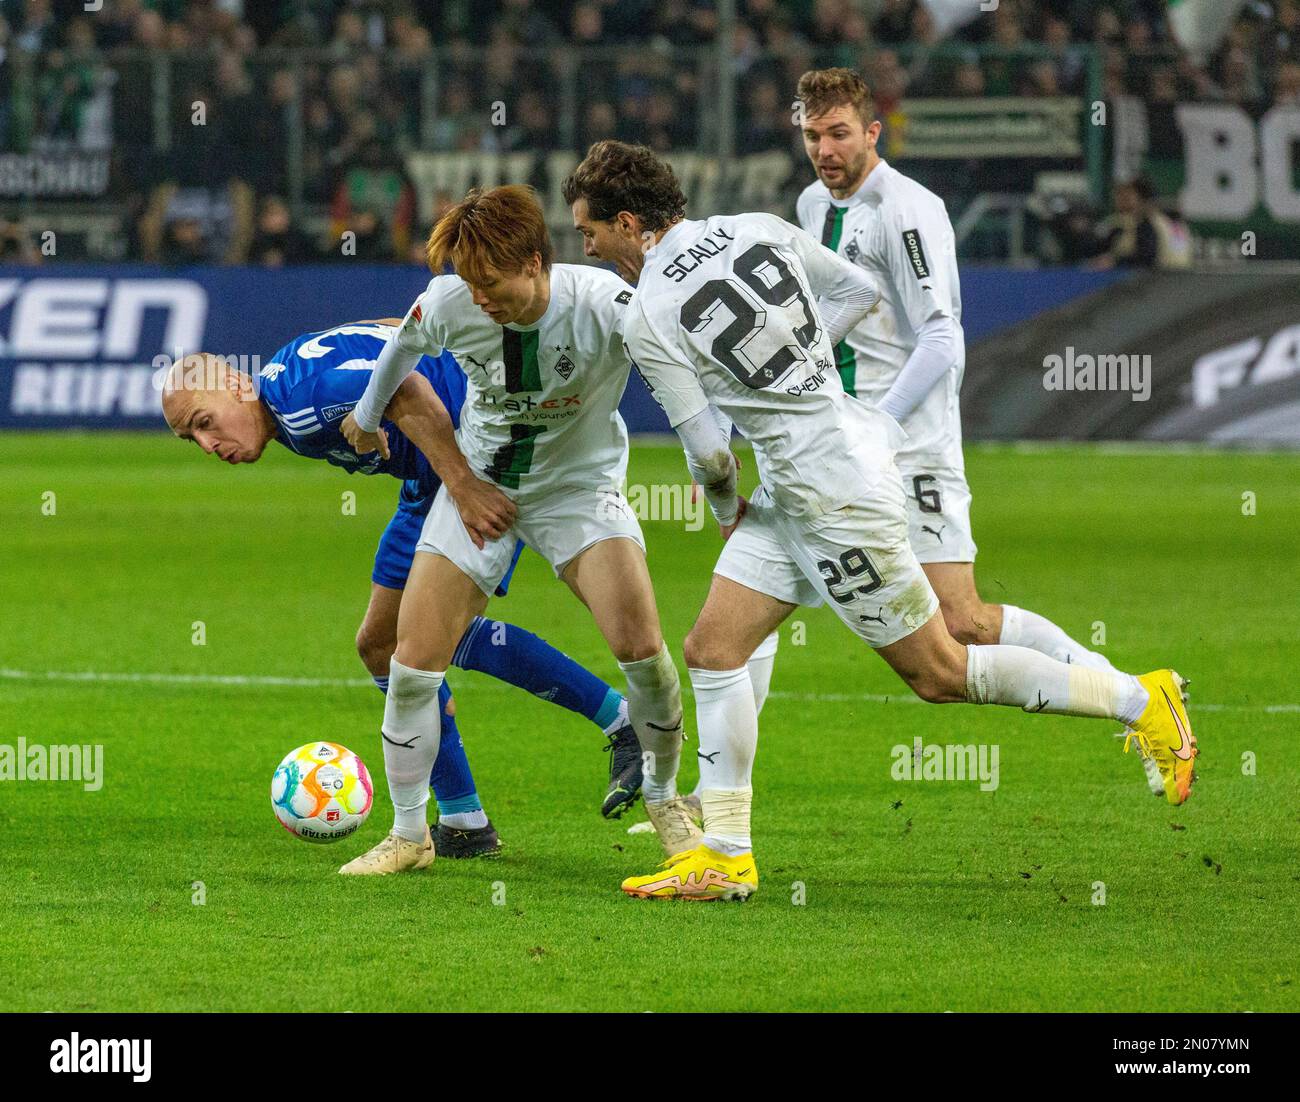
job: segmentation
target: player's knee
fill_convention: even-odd
[[[964,645],[997,643],[999,633],[995,628],[990,606],[979,603],[954,606],[943,606],[944,621],[952,638]]]
[[[734,647],[729,647],[725,639],[713,633],[702,631],[697,626],[688,633],[683,646],[683,657],[689,669],[720,670],[737,669],[744,664],[744,658],[738,658],[734,653]]]
[[[612,641],[611,650],[618,661],[626,663],[636,662],[655,657],[663,649],[663,638],[659,632],[645,629],[643,625],[627,625],[626,630],[620,632],[617,638]]]

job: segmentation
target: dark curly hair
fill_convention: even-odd
[[[593,144],[584,159],[564,181],[562,191],[565,203],[571,205],[579,198],[586,199],[591,219],[599,221],[611,221],[621,211],[627,211],[640,219],[644,228],[653,231],[663,230],[685,216],[686,199],[671,167],[646,146],[630,144],[614,140],[603,140]]]

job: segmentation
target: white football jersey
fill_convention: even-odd
[[[435,276],[406,316],[394,339],[408,352],[436,354],[445,348],[453,354],[468,379],[467,397],[461,411],[458,442],[471,468],[495,481],[509,497],[522,502],[568,487],[616,489],[623,483],[627,460],[627,431],[618,409],[630,368],[622,342],[623,315],[632,293],[614,273],[590,266],[554,264],[550,276],[550,302],[544,315],[531,326],[498,325],[473,303],[469,286],[457,275]]]
[[[759,474],[777,506],[793,516],[812,516],[832,511],[867,494],[887,469],[902,436],[894,419],[847,396],[834,367],[832,346],[815,301],[843,281],[846,263],[786,221],[768,214],[752,213],[677,223],[649,252],[624,327],[627,352],[675,427],[712,405],[728,416],[753,446]]]
[[[936,314],[954,318],[958,357],[955,369],[946,373],[902,423],[908,435],[907,452],[951,456],[955,443],[956,461],[960,466],[961,431],[958,396],[965,364],[964,335],[961,326],[961,297],[953,230],[943,200],[882,160],[852,197],[837,200],[820,180],[805,189],[797,202],[797,219],[804,229],[842,257],[868,271],[876,280],[882,296],[879,305],[836,347],[836,363],[846,390],[867,402],[876,403],[885,395],[916,347],[919,327]]]

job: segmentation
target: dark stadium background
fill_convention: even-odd
[[[1214,281],[1186,317],[1185,272],[1269,274],[1267,295],[1300,299],[1292,263],[1300,260],[1300,13],[1296,0],[1184,0],[1177,20],[1164,0],[1003,0],[986,13],[972,0],[107,0],[0,0],[0,272],[18,281],[0,301],[0,426],[157,426],[158,418],[109,378],[88,398],[89,368],[138,371],[160,354],[167,295],[139,320],[134,341],[31,341],[19,305],[64,275],[111,281],[71,308],[97,309],[104,329],[118,281],[185,277],[205,298],[197,333],[208,348],[263,357],[295,334],[361,313],[399,313],[422,285],[422,243],[438,213],[473,185],[525,180],[540,190],[562,259],[580,259],[558,184],[593,139],[610,136],[649,144],[672,159],[697,215],[757,208],[792,217],[795,197],[812,178],[791,113],[795,81],[808,67],[857,66],[877,95],[886,158],[945,198],[957,232],[968,302],[968,397],[1013,370],[1033,373],[1071,315],[1118,279],[1137,284],[1165,321],[1163,335],[1145,312],[1115,323],[1096,352],[1156,353],[1162,409],[1151,403],[1117,422],[1083,394],[1021,418],[967,409],[968,436],[1184,436],[1242,441],[1295,441],[1294,385],[1274,387],[1262,421],[1252,390],[1248,416],[1204,414],[1204,396],[1298,376],[1288,317],[1253,316],[1260,303],[1244,282]],[[274,308],[220,272],[227,266],[325,265],[333,270],[280,282]],[[1157,263],[1112,246],[1118,229],[1136,219],[1159,219],[1181,250]],[[1235,321],[1171,351],[1167,333],[1193,329],[1206,312]],[[663,427],[635,386],[626,413],[638,432]],[[1137,180],[1156,197],[1150,212],[1117,212]],[[1014,366],[1003,361],[1007,347],[1039,350]],[[1178,275],[1153,280],[1152,266],[1174,267]],[[980,341],[1002,335],[997,357]]]

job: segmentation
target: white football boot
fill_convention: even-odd
[[[371,849],[341,867],[339,873],[345,875],[387,875],[402,872],[419,870],[428,867],[435,860],[435,850],[430,832],[427,826],[423,843],[415,843],[392,833]]]
[[[666,855],[670,857],[694,848],[701,843],[702,833],[691,813],[687,798],[679,795],[665,801],[657,802],[645,801],[645,807]]]

